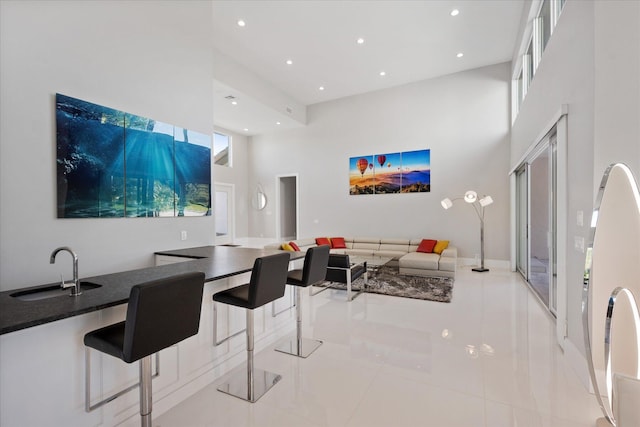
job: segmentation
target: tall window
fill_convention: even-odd
[[[231,137],[228,135],[216,132],[214,132],[214,165],[226,166],[230,167],[232,166],[231,159]]]
[[[525,55],[523,59],[523,66],[526,71],[526,88],[524,92],[526,96],[528,88],[532,82],[537,65],[534,59],[534,49],[535,39],[532,37],[531,41],[530,41]]]
[[[532,81],[536,72],[544,51],[550,39],[556,25],[566,0],[543,0],[535,18],[531,22],[527,31],[531,31],[531,37],[528,44],[523,47],[522,56],[522,61],[518,62],[520,67],[514,75],[514,86],[517,90],[517,97],[513,97],[514,107],[512,108],[514,121],[519,109],[520,105],[526,96],[528,88]]]
[[[541,39],[542,51],[544,51],[551,36],[552,26],[552,19],[551,0],[544,0],[542,4],[539,16],[541,19],[541,26],[542,24],[541,33]]]

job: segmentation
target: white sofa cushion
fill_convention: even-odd
[[[410,241],[409,239],[394,239],[384,238],[380,240],[381,245],[384,244],[402,245],[407,246],[409,245]]]
[[[354,237],[353,240],[354,244],[359,243],[374,243],[379,245],[380,243],[380,238],[364,237]]]
[[[351,255],[359,255],[370,256],[375,255],[373,254],[378,252],[372,249],[348,249],[344,251],[346,252],[344,253]]]
[[[442,251],[441,256],[442,257],[457,258],[457,248],[453,247],[448,247],[448,248]]]
[[[411,252],[399,258],[399,266],[404,268],[419,269],[423,269],[438,270],[439,265],[440,255],[433,253]]]
[[[355,241],[357,242],[354,242],[352,250],[353,249],[364,249],[372,251],[377,251],[379,248],[379,243],[369,243],[361,242]]]
[[[456,270],[456,258],[448,257],[441,257],[439,261],[439,270],[442,271],[450,271],[455,272]]]
[[[379,249],[381,251],[397,251],[408,252],[409,250],[409,245],[407,244],[396,244],[384,243],[384,242],[380,244]]]
[[[377,256],[386,257],[390,257],[394,260],[398,260],[403,256],[407,254],[407,252],[405,251],[382,250],[380,250],[375,252],[376,257]]]

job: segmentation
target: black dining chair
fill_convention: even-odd
[[[140,388],[140,407],[141,423],[143,427],[151,427],[152,401],[152,355],[198,333],[200,320],[205,274],[200,272],[194,272],[151,281],[133,286],[130,293],[125,321],[110,325],[88,333],[83,337],[86,348],[86,371],[85,410],[89,412],[109,402],[136,387]],[[120,359],[127,363],[140,362],[139,383],[117,393],[91,406],[90,386],[90,358],[89,347]]]
[[[275,349],[278,351],[300,357],[306,358],[322,344],[322,341],[302,338],[302,315],[301,288],[305,288],[321,281],[325,280],[330,252],[329,246],[324,245],[308,249],[306,253],[303,268],[289,271],[286,283],[295,287],[296,323],[296,338],[287,342]]]
[[[281,379],[280,375],[254,368],[254,310],[266,304],[284,296],[290,256],[287,252],[258,258],[255,260],[249,283],[218,292],[213,295],[214,305],[218,302],[246,309],[247,366],[246,371],[230,378],[228,382],[221,385],[218,390],[249,402],[254,403]],[[214,316],[214,332],[218,325]]]

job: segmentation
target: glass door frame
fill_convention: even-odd
[[[529,249],[528,245],[529,223],[529,215],[528,204],[529,192],[528,172],[529,164],[525,163],[515,171],[516,183],[516,265],[516,269],[527,281],[529,276],[528,265]],[[524,188],[525,194],[523,200],[521,192]],[[520,240],[524,236],[525,244]],[[522,224],[523,220],[525,224]]]

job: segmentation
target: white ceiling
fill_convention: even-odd
[[[350,1],[310,0],[284,1],[224,1],[214,0],[214,47],[301,104],[307,105],[386,88],[511,60],[524,4],[524,0],[506,0]],[[215,123],[245,134],[254,134],[271,131],[283,126],[274,123],[279,120],[267,106],[262,112],[255,104],[249,113],[231,105],[224,97],[225,88],[216,91],[214,106]],[[461,12],[453,18],[449,13],[456,8]],[[243,28],[236,24],[240,18],[247,23]],[[365,40],[362,45],[355,42],[360,36]],[[286,65],[286,59],[292,59],[293,65]],[[242,92],[243,97],[250,98],[251,94]],[[241,93],[244,88],[233,88]]]

